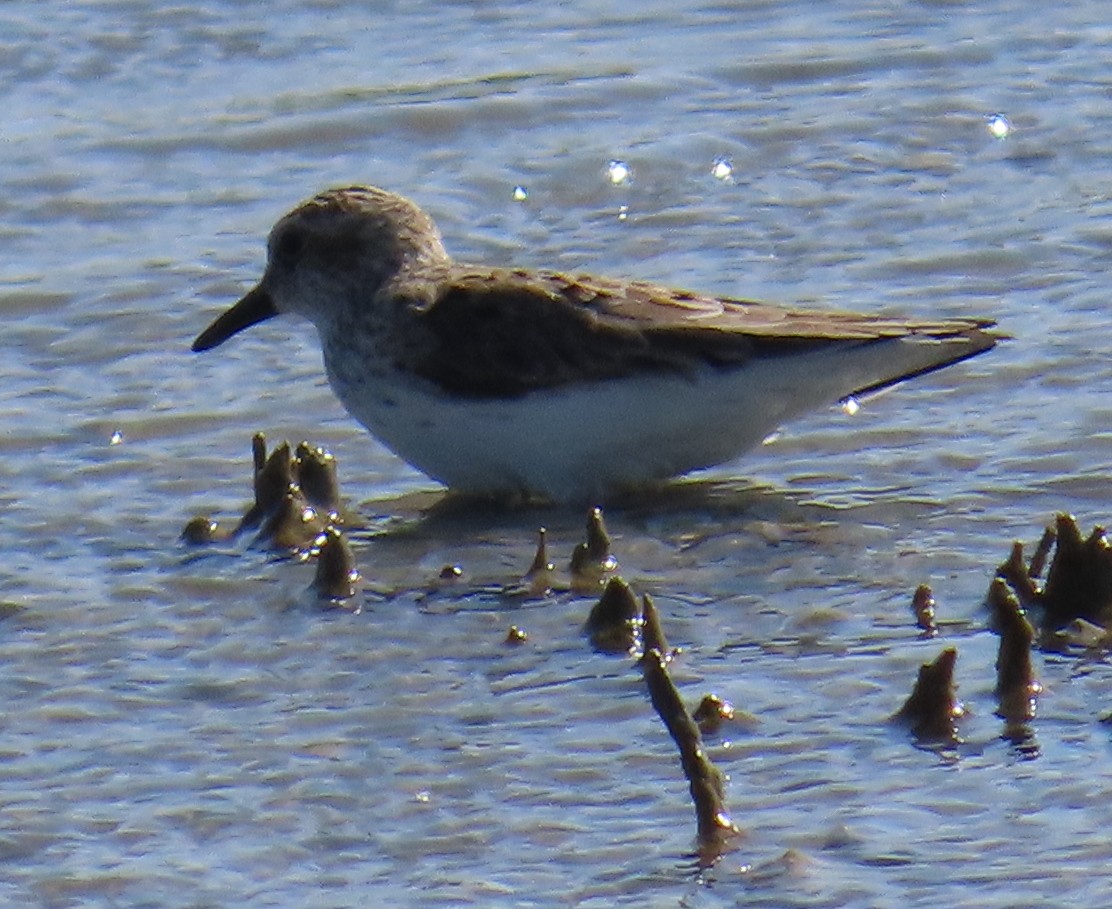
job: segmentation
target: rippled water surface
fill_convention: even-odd
[[[1086,526],[1108,519],[1112,366],[1107,274],[1112,248],[1112,20],[1104,3],[914,3],[307,3],[163,5],[127,1],[0,6],[0,197],[4,510],[0,643],[0,898],[6,905],[89,906],[1011,906],[1111,901],[1109,667],[1104,660],[1037,656],[1045,691],[1034,726],[1037,758],[1002,739],[992,692],[997,639],[984,628],[983,591],[1013,538],[1033,540],[1056,511],[1073,511]],[[567,593],[525,602],[496,593],[526,570],[541,523],[561,569],[584,531],[580,512],[436,505],[441,491],[371,441],[330,396],[309,325],[277,319],[202,357],[188,353],[192,337],[262,273],[265,232],[290,206],[328,185],[371,182],[415,198],[438,219],[452,253],[470,260],[628,275],[732,295],[879,312],[996,318],[1014,339],[989,355],[887,394],[851,417],[835,409],[792,424],[776,441],[701,480],[606,512],[624,577],[654,597],[679,656],[672,673],[688,701],[714,690],[756,719],[708,742],[745,840],[709,871],[694,866],[694,815],[675,752],[630,661],[592,653],[580,629],[593,600]],[[305,594],[313,569],[235,546],[190,551],[177,538],[187,518],[202,512],[232,520],[250,497],[250,436],[255,432],[329,446],[360,526],[351,537],[366,582],[359,614],[320,611]],[[953,754],[923,751],[885,722],[944,643],[959,648],[958,681],[971,714]],[[913,588],[926,581],[938,597],[944,640],[919,641],[907,610]],[[511,623],[529,631],[523,647],[502,644]],[[612,160],[632,174],[615,184]]]

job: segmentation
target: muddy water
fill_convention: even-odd
[[[1106,274],[1112,245],[1108,17],[1098,3],[1020,10],[1013,4],[600,4],[293,4],[121,4],[6,4],[0,13],[3,365],[0,680],[8,707],[0,721],[0,893],[9,905],[202,906],[507,905],[1007,906],[1109,898],[1108,668],[1103,661],[1040,657],[1035,665],[1047,689],[1034,725],[1036,760],[1001,739],[992,694],[996,640],[985,630],[980,600],[1012,537],[1035,539],[1055,510],[1075,511],[1085,526],[1108,518],[1110,375]],[[376,445],[331,399],[308,326],[275,320],[204,358],[188,353],[190,338],[260,274],[267,228],[294,203],[326,185],[371,181],[418,199],[440,222],[450,249],[463,259],[596,271],[769,300],[894,313],[994,316],[1015,339],[996,352],[870,402],[859,414],[817,413],[734,466],[606,513],[624,577],[656,598],[670,641],[684,650],[672,673],[689,700],[713,689],[757,720],[709,742],[746,840],[709,872],[692,864],[694,817],[674,752],[629,662],[592,653],[580,631],[592,601],[565,593],[525,602],[496,593],[527,568],[541,523],[561,568],[582,535],[583,514],[547,509],[502,512],[440,504],[441,491]],[[330,447],[361,526],[351,537],[366,583],[359,614],[319,612],[304,596],[313,570],[237,546],[187,551],[176,538],[192,514],[236,515],[250,496],[250,435],[256,431]],[[884,722],[943,643],[918,640],[909,615],[911,591],[931,582],[971,716],[954,754],[926,753]],[[511,623],[530,633],[522,647],[502,644]],[[633,178],[615,186],[609,161],[626,163]],[[446,564],[462,566],[459,581],[437,580]]]

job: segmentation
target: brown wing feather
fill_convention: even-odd
[[[594,277],[456,266],[431,304],[423,308],[422,321],[435,343],[415,366],[418,373],[454,393],[478,397],[510,395],[582,381],[610,379],[646,371],[689,373],[708,365],[721,368],[739,367],[755,356],[793,353],[823,347],[868,343],[916,334],[940,338],[980,334],[993,323],[981,320],[903,321],[846,313],[805,311],[678,291],[651,284]],[[994,341],[987,336],[983,350]]]

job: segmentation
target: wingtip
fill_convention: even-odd
[[[1011,340],[1011,336],[994,330],[996,323],[990,320],[979,320],[961,331],[920,335],[924,343],[954,346],[942,356],[933,357],[918,367],[864,386],[845,396],[841,401],[870,397],[907,381],[927,375],[978,356],[992,350],[999,342]]]

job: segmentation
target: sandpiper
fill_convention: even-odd
[[[405,461],[453,489],[474,493],[537,496],[559,501],[595,501],[609,492],[723,463],[761,442],[783,422],[808,410],[866,394],[992,349],[999,337],[985,319],[907,320],[842,312],[806,311],[678,290],[639,281],[458,263],[449,258],[433,220],[412,201],[372,186],[324,191],[284,216],[270,232],[266,271],[257,285],[195,338],[194,352],[216,347],[235,333],[280,313],[299,313],[317,326],[329,382],[348,412]]]

